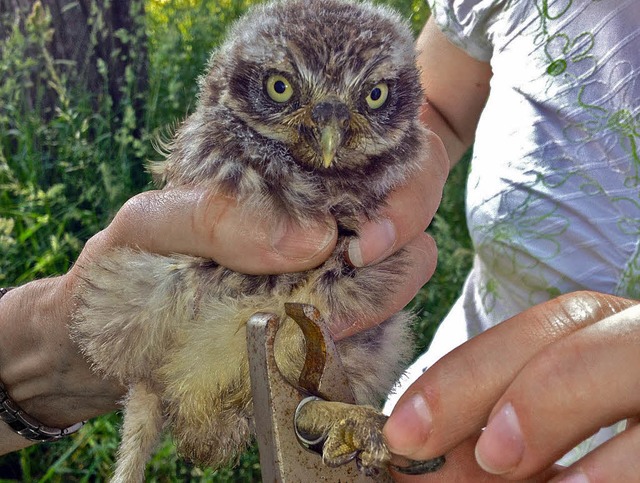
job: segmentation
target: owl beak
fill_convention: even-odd
[[[322,153],[323,164],[324,168],[329,168],[333,163],[337,150],[341,144],[343,135],[341,130],[334,122],[320,129],[321,137],[320,141]]]
[[[312,108],[311,117],[319,132],[321,154],[324,168],[328,168],[332,166],[338,150],[341,146],[351,117],[348,107],[343,103],[336,99],[331,99],[319,103]]]

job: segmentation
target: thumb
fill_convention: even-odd
[[[335,246],[337,235],[335,220],[331,217],[313,225],[302,227],[287,219],[272,220],[260,213],[246,211],[233,198],[220,195],[213,195],[202,189],[192,188],[175,188],[177,189],[148,191],[137,195],[126,202],[109,226],[89,241],[85,248],[86,256],[96,257],[108,249],[122,246],[135,247],[145,251],[161,254],[179,253],[211,259],[232,270],[248,274],[271,274],[301,271],[318,266],[329,256]]]

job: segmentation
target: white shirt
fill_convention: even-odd
[[[587,289],[640,299],[640,2],[636,0],[445,0],[432,2],[432,14],[447,38],[477,59],[492,64],[491,92],[479,122],[467,186],[466,208],[468,225],[476,253],[473,268],[465,284],[464,292],[440,327],[428,352],[413,365],[398,394],[439,358],[469,338],[531,306],[566,292]],[[595,444],[592,439],[565,461],[576,459]],[[385,410],[391,409],[398,396],[392,397]]]

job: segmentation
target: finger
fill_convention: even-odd
[[[409,271],[404,275],[403,283],[395,287],[389,304],[381,311],[364,320],[357,320],[351,325],[347,327],[332,327],[331,329],[336,339],[344,338],[379,324],[406,306],[415,296],[420,289],[431,277],[435,271],[437,258],[437,250],[435,242],[432,237],[425,233],[421,233],[404,247],[407,252],[407,256],[410,262],[407,266]]]
[[[640,459],[638,455],[640,451],[640,427],[636,426],[611,439],[573,465],[551,482],[556,483],[618,482],[630,482],[637,481],[640,474]]]
[[[548,346],[531,359],[517,376],[498,402],[478,443],[476,456],[485,470],[517,479],[531,475],[555,461],[572,448],[602,427],[608,426],[627,417],[640,413],[640,377],[635,369],[640,365],[640,305],[636,305],[574,333]]]
[[[444,453],[483,427],[492,408],[518,373],[531,358],[549,344],[581,328],[622,310],[635,303],[625,299],[588,292],[580,292],[562,296],[528,310],[472,339],[440,360],[412,385],[400,399],[384,428],[384,432],[390,447],[394,453],[417,459],[432,458]]]
[[[486,472],[477,464],[474,454],[474,449],[478,436],[477,434],[464,441],[448,453],[446,457],[446,461],[442,468],[433,473],[416,476],[407,476],[393,471],[394,482],[403,483],[436,483],[441,482],[445,483],[454,482],[495,483],[504,483],[509,481],[498,475],[493,475]],[[552,467],[529,479],[523,481],[534,482],[545,482],[558,473],[558,469]]]
[[[439,137],[429,131],[428,137],[429,141],[420,172],[411,178],[408,183],[392,192],[387,199],[387,205],[381,213],[382,217],[381,221],[365,223],[360,231],[360,236],[350,242],[347,255],[350,262],[357,267],[374,264],[400,249],[426,229],[434,215],[441,200],[443,187],[449,171],[449,161],[444,147]]]
[[[161,254],[180,253],[212,259],[224,266],[238,272],[250,274],[271,274],[306,270],[317,266],[328,257],[335,246],[336,232],[335,222],[331,217],[324,222],[308,227],[299,227],[286,220],[268,220],[262,214],[244,210],[234,199],[222,196],[213,196],[203,190],[183,188],[142,193],[129,200],[118,213],[111,224],[98,238],[97,249],[102,249],[101,243],[107,246],[130,246]]]

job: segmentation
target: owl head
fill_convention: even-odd
[[[199,182],[210,180],[236,195],[244,190],[279,192],[287,182],[287,191],[350,191],[354,183],[366,184],[378,198],[406,175],[415,160],[421,137],[418,115],[422,94],[415,59],[414,40],[408,25],[390,9],[372,4],[337,0],[282,0],[256,6],[232,27],[225,42],[211,57],[206,74],[201,78],[198,108],[180,130],[167,164],[161,171],[166,181]]]

